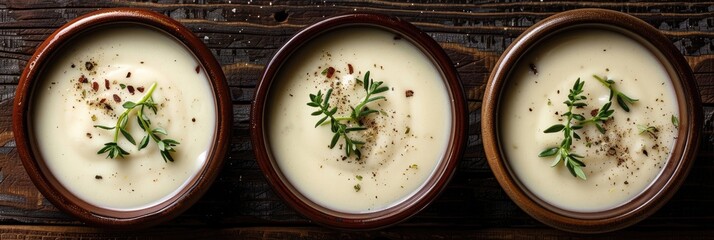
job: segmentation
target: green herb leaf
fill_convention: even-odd
[[[120,128],[120,131],[123,136],[131,143],[134,145],[136,145],[135,141],[131,134],[123,128]]]
[[[95,128],[99,128],[107,130],[111,130],[115,128],[116,127],[111,127],[100,125],[94,125]]]
[[[149,140],[149,135],[147,135],[143,137],[138,146],[138,150],[140,150],[148,146]]]
[[[558,132],[564,129],[565,127],[565,125],[560,124],[556,124],[550,127],[545,130],[544,129],[544,133],[551,133]]]
[[[559,148],[557,147],[552,147],[554,148],[550,148],[543,151],[537,156],[542,157],[552,156],[559,152]]]
[[[126,109],[133,109],[136,105],[137,104],[131,101],[128,101],[123,104],[121,105]]]
[[[152,129],[152,132],[157,134],[168,135],[167,131],[164,129],[159,127]]]

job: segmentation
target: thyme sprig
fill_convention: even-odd
[[[309,95],[310,101],[307,105],[318,109],[310,115],[317,116],[324,115],[315,125],[316,128],[324,123],[329,123],[331,130],[334,134],[329,146],[332,149],[342,137],[345,143],[345,153],[348,157],[354,152],[357,159],[361,159],[361,152],[359,148],[366,143],[365,142],[353,139],[348,136],[349,132],[367,130],[361,124],[359,120],[373,113],[379,113],[378,110],[371,109],[366,106],[368,103],[387,98],[383,96],[372,96],[386,91],[390,88],[386,86],[382,86],[383,81],[375,82],[370,78],[370,72],[366,71],[364,78],[361,82],[367,94],[359,104],[355,107],[350,106],[351,111],[349,116],[334,116],[339,108],[330,106],[329,99],[333,91],[332,87],[323,95],[321,90],[314,94]]]
[[[108,158],[123,157],[130,154],[118,145],[118,139],[120,134],[133,145],[136,145],[139,150],[147,147],[150,139],[156,141],[162,157],[166,161],[174,161],[171,152],[175,152],[174,147],[181,143],[172,139],[161,139],[160,135],[168,135],[166,130],[159,127],[151,128],[151,121],[144,112],[145,109],[150,109],[155,115],[157,112],[156,104],[153,99],[152,95],[158,84],[154,82],[150,87],[145,95],[137,102],[128,101],[122,104],[125,109],[119,117],[115,125],[111,127],[102,125],[94,125],[94,127],[109,130],[114,130],[114,134],[113,141],[105,143],[103,148],[96,153],[101,154],[107,153]],[[138,145],[133,137],[127,129],[127,126],[130,115],[135,109],[137,122],[141,129],[147,134],[141,140]]]
[[[634,99],[617,90],[613,85],[614,85],[615,81],[611,79],[605,79],[599,76],[595,75],[593,75],[593,77],[603,84],[606,87],[610,89],[610,95],[609,100],[612,101],[612,97],[615,96],[618,104],[624,111],[629,112],[630,110],[628,104],[634,104],[634,102],[638,101],[638,99]]]
[[[582,168],[586,166],[582,160],[583,156],[571,152],[572,140],[574,138],[579,139],[580,137],[574,130],[582,128],[584,125],[576,125],[570,126],[573,119],[584,121],[585,119],[583,115],[573,113],[573,107],[584,107],[588,105],[583,101],[587,97],[580,95],[583,91],[584,82],[581,82],[579,77],[570,91],[569,90],[568,99],[564,102],[568,107],[568,111],[561,115],[566,117],[565,125],[561,124],[556,124],[546,129],[543,133],[550,133],[563,132],[564,137],[559,146],[546,149],[537,156],[544,157],[555,156],[555,160],[551,163],[551,167],[554,167],[562,161],[573,176],[586,180],[587,178]]]

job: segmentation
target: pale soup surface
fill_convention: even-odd
[[[672,116],[679,118],[677,103],[671,80],[664,67],[650,51],[633,39],[615,32],[603,30],[574,30],[561,33],[540,44],[521,59],[510,78],[501,99],[502,104],[499,117],[500,140],[509,165],[517,177],[531,192],[552,205],[572,211],[587,212],[607,210],[623,204],[641,193],[658,175],[668,159],[677,135],[677,129],[672,122]],[[555,157],[538,157],[539,153],[547,148],[560,146],[564,133],[543,133],[545,129],[566,119],[562,114],[567,112],[566,100],[570,89],[578,78],[585,82],[584,93],[588,107],[574,108],[573,113],[582,113],[587,119],[609,100],[610,91],[592,76],[593,74],[615,80],[615,88],[638,101],[630,105],[630,112],[625,112],[612,97],[613,118],[603,124],[606,131],[603,135],[591,124],[575,132],[581,136],[580,140],[574,140],[571,151],[584,157],[586,181],[573,177],[562,162],[554,168],[550,166]],[[640,133],[638,125],[658,129],[653,133]]]
[[[166,34],[146,27],[123,26],[97,30],[75,39],[53,58],[52,62],[44,72],[33,97],[32,118],[33,132],[42,156],[51,172],[64,187],[81,199],[93,205],[114,210],[135,210],[152,206],[175,195],[198,171],[204,164],[215,130],[215,105],[207,77],[194,56],[181,44]],[[114,126],[119,115],[125,110],[121,105],[127,101],[139,102],[153,82],[159,85],[153,93],[154,100],[158,105],[158,114],[145,110],[153,127],[161,127],[169,133],[167,137],[180,142],[173,154],[174,162],[165,162],[161,156],[156,143],[151,141],[148,146],[140,151],[123,137],[119,137],[119,145],[131,154],[124,158],[110,159],[104,154],[96,154],[105,144],[113,140],[114,130],[95,129],[94,125]],[[145,134],[138,125],[136,115],[132,114],[128,122],[128,129],[138,143]]]
[[[266,111],[268,143],[281,171],[295,188],[308,198],[321,206],[338,211],[357,213],[377,211],[395,205],[411,195],[422,186],[444,156],[451,129],[451,107],[446,87],[435,65],[415,46],[405,39],[383,30],[365,27],[353,27],[334,31],[320,36],[303,46],[284,64],[280,74],[273,83]],[[371,109],[382,110],[380,114],[373,114],[362,120],[368,130],[349,133],[352,138],[367,142],[361,149],[363,156],[359,161],[353,156],[345,156],[342,138],[333,149],[327,148],[333,136],[329,124],[313,127],[322,116],[310,116],[316,109],[306,105],[310,100],[308,95],[333,88],[331,106],[340,106],[337,116],[349,115],[349,105],[356,106],[366,94],[362,85],[355,79],[362,79],[368,70],[373,81],[381,81],[391,89],[378,96],[385,96],[387,100],[374,102],[367,105]],[[334,75],[329,77],[321,72],[330,67],[335,69]]]

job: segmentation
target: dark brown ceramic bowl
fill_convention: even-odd
[[[334,17],[317,23],[302,30],[280,49],[267,66],[257,89],[256,98],[251,111],[251,132],[254,150],[259,164],[267,179],[279,196],[298,212],[317,223],[333,228],[361,230],[383,228],[401,222],[423,209],[436,198],[449,181],[461,156],[467,130],[466,125],[466,107],[462,88],[452,63],[441,47],[430,37],[405,21],[384,15],[356,13]],[[448,92],[452,111],[452,127],[447,150],[436,169],[416,193],[407,199],[383,210],[366,213],[346,213],[329,209],[310,200],[300,192],[287,180],[273,156],[266,131],[268,119],[266,112],[271,94],[271,88],[278,82],[275,78],[287,62],[292,58],[292,54],[308,42],[323,34],[339,29],[344,29],[354,27],[370,27],[388,31],[417,46],[432,62],[443,78]]]
[[[118,8],[95,11],[80,17],[66,24],[57,30],[42,43],[28,62],[19,82],[13,109],[13,131],[17,144],[17,148],[25,169],[38,189],[53,205],[71,215],[89,224],[114,228],[145,228],[172,219],[187,209],[205,193],[215,178],[223,162],[230,136],[232,121],[232,106],[225,78],[220,66],[206,46],[181,24],[165,16],[149,11],[127,8]],[[119,25],[134,25],[158,30],[181,43],[191,52],[205,71],[216,103],[216,128],[206,162],[194,177],[180,189],[177,194],[153,206],[137,210],[125,211],[108,209],[89,204],[71,193],[59,183],[47,167],[36,146],[35,138],[30,130],[32,114],[30,110],[33,106],[36,89],[42,79],[44,69],[64,46],[83,34],[99,29],[110,28]]]
[[[500,184],[513,201],[526,212],[543,223],[566,231],[592,233],[612,231],[626,227],[641,221],[655,212],[667,202],[675,193],[684,180],[695,159],[702,123],[702,112],[699,93],[690,68],[684,58],[668,39],[647,23],[629,15],[609,10],[589,9],[582,9],[560,13],[539,22],[527,30],[509,47],[501,57],[491,75],[485,92],[482,113],[482,128],[484,146],[490,166]],[[680,124],[676,143],[672,152],[662,171],[649,187],[633,199],[626,203],[608,210],[596,212],[578,212],[561,209],[540,199],[522,184],[511,169],[504,153],[505,149],[499,139],[499,106],[508,100],[501,97],[505,87],[509,84],[509,77],[522,56],[552,36],[565,32],[580,29],[603,29],[616,32],[632,38],[646,46],[659,60],[666,67],[674,86],[679,108]]]

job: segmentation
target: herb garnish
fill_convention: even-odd
[[[656,127],[647,125],[642,125],[638,124],[637,127],[639,131],[639,134],[647,133],[651,137],[656,139],[657,137],[656,133],[659,131]]]
[[[638,101],[638,99],[634,99],[629,97],[623,93],[619,91],[613,86],[615,82],[614,80],[608,79],[607,80],[596,75],[593,75],[594,79],[595,78],[600,82],[606,87],[610,89],[610,95],[609,99],[611,102],[613,95],[616,96],[616,100],[618,104],[624,111],[629,112],[630,110],[628,105],[626,104],[634,104],[634,102]]]
[[[180,143],[172,139],[161,139],[157,134],[168,135],[165,129],[159,127],[151,129],[151,120],[144,114],[144,109],[148,107],[155,115],[157,112],[156,104],[153,99],[152,95],[158,83],[153,83],[145,95],[137,102],[127,101],[122,106],[126,109],[119,117],[115,126],[111,127],[100,125],[94,125],[94,127],[109,130],[114,130],[114,137],[112,142],[105,143],[105,146],[96,153],[101,154],[108,153],[107,158],[123,157],[130,154],[120,147],[117,142],[120,133],[128,141],[132,144],[137,146],[139,151],[144,148],[149,144],[149,137],[157,143],[162,157],[166,161],[174,161],[170,153],[175,151],[174,147]],[[130,114],[136,109],[136,118],[141,129],[145,131],[147,135],[142,138],[138,145],[136,143],[132,135],[128,132],[126,128]]]
[[[573,176],[586,180],[586,176],[581,167],[587,166],[582,161],[583,156],[571,152],[570,150],[573,138],[580,139],[580,136],[573,131],[581,128],[584,126],[579,124],[577,125],[571,126],[571,121],[574,119],[581,121],[585,121],[585,117],[580,114],[574,114],[572,111],[573,107],[584,107],[588,105],[584,102],[581,102],[587,98],[580,95],[583,91],[584,82],[581,82],[579,77],[568,95],[568,99],[564,102],[568,107],[568,111],[560,116],[567,117],[565,124],[556,124],[546,129],[543,133],[553,133],[563,131],[564,138],[559,147],[555,147],[549,148],[541,152],[538,156],[541,157],[555,156],[555,160],[551,163],[551,168],[563,161],[565,165]],[[603,112],[612,114],[611,110],[606,110]],[[600,109],[605,109],[606,106],[610,104],[606,104]]]
[[[331,87],[323,96],[321,90],[314,94],[309,95],[310,100],[307,104],[308,106],[318,108],[318,110],[312,113],[313,116],[324,115],[314,126],[317,127],[329,120],[331,130],[334,135],[328,148],[333,148],[341,137],[344,138],[345,146],[345,153],[348,157],[355,152],[357,160],[361,158],[361,153],[359,149],[366,142],[352,139],[347,135],[349,132],[367,130],[361,124],[359,120],[367,115],[380,112],[377,110],[369,109],[365,104],[382,99],[387,99],[383,96],[372,97],[372,95],[378,94],[386,91],[390,88],[386,86],[382,86],[383,81],[375,82],[370,78],[370,72],[366,71],[362,84],[367,94],[359,105],[355,107],[350,106],[351,111],[350,116],[338,117],[334,116],[338,109],[337,107],[330,107],[329,99],[333,90]],[[354,123],[358,126],[353,127]],[[343,123],[344,120],[348,123]]]
[[[674,126],[674,127],[678,129],[679,125],[679,119],[674,115],[672,115],[671,118],[672,123]]]

